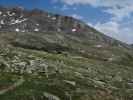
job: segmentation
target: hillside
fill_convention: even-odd
[[[19,7],[13,8],[8,8],[0,7],[0,68],[0,77],[1,75],[0,84],[0,98],[3,100],[19,100],[17,99],[26,100],[131,100],[133,97],[133,73],[132,75],[133,67],[133,53],[131,47],[127,44],[121,42],[110,37],[104,35],[93,28],[87,25],[81,21],[75,19],[67,16],[63,16],[46,12],[36,9],[29,11]]]

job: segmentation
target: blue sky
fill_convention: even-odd
[[[82,20],[88,24],[89,25],[93,27],[107,35],[115,38],[122,41],[129,43],[133,43],[133,0],[0,0],[0,5],[9,6],[21,6],[25,8],[30,9],[37,8],[64,15],[72,16],[75,18]]]

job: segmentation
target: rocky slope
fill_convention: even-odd
[[[62,16],[46,12],[36,9],[29,11],[19,7],[13,8],[8,8],[0,7],[0,69],[0,73],[1,78],[0,81],[0,98],[3,100],[18,100],[18,98],[22,100],[131,100],[133,97],[133,80],[132,69],[133,63],[133,55],[132,50],[130,46],[126,44],[106,36],[92,28],[88,26],[81,21],[66,16]]]

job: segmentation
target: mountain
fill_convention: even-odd
[[[107,36],[87,25],[83,22],[74,18],[51,13],[37,9],[31,10],[27,10],[20,7],[8,8],[0,7],[0,68],[0,77],[1,75],[0,84],[0,98],[3,100],[19,100],[17,99],[26,100],[131,100],[133,97],[132,93],[133,87],[133,73],[132,75],[133,69],[133,52],[131,47],[127,44]]]

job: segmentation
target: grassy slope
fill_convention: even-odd
[[[10,72],[4,72],[6,67],[6,66],[1,64],[0,69],[1,67],[0,80],[0,86],[1,90],[8,88],[18,80],[22,77],[23,77],[24,81],[24,83],[17,87],[13,88],[12,87],[9,91],[2,95],[0,95],[1,100],[19,100],[17,99],[24,100],[46,100],[49,98],[46,98],[46,94],[53,95],[52,97],[56,96],[56,98],[60,98],[62,100],[75,100],[131,100],[133,97],[133,92],[132,83],[128,84],[133,78],[133,69],[132,67],[127,65],[128,66],[121,65],[116,63],[108,62],[90,58],[85,58],[77,56],[71,56],[70,54],[66,55],[60,54],[55,54],[44,52],[25,49],[19,48],[10,48],[12,49],[1,50],[1,53],[0,53],[4,60],[7,59],[7,61],[13,59],[12,57],[17,56],[19,60],[27,61],[32,60],[37,60],[39,59],[45,62],[48,66],[48,70],[47,74],[38,72],[39,73],[26,74],[28,73],[20,74],[17,72],[12,73]]]

